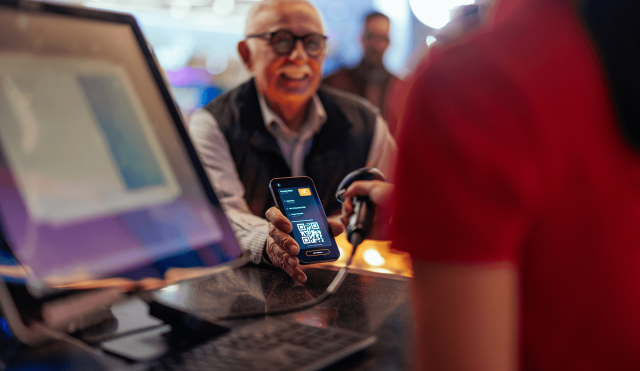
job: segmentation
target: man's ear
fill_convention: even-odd
[[[252,68],[251,53],[247,44],[245,40],[243,40],[238,43],[237,49],[238,48],[239,55],[240,55],[244,64],[249,71],[252,71]]]

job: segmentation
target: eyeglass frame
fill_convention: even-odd
[[[296,47],[298,40],[302,41],[303,47],[308,56],[312,58],[318,58],[322,53],[326,47],[326,42],[328,36],[313,32],[311,32],[301,36],[296,35],[292,32],[285,29],[281,29],[271,32],[267,32],[256,34],[246,35],[244,39],[255,38],[261,38],[265,36],[269,36],[268,42],[276,54],[281,56],[290,55]],[[293,39],[292,47],[286,52],[282,53],[277,52],[274,47],[272,41],[275,35],[280,32],[285,32],[291,35]],[[304,39],[313,35],[322,37],[324,43],[322,47],[319,51],[317,55],[310,54],[305,45]]]

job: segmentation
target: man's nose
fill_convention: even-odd
[[[309,59],[309,57],[304,47],[303,41],[301,40],[296,40],[293,50],[289,56],[289,59],[297,61],[305,61]]]

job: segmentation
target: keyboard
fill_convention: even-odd
[[[294,322],[270,319],[251,323],[243,327],[237,328],[222,336],[208,341],[177,355],[168,356],[152,364],[148,370],[157,371],[199,371],[214,370],[218,371],[255,370],[308,371],[321,369],[343,358],[366,348],[377,341],[376,336],[338,329],[313,327]]]

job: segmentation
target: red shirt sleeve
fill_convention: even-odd
[[[414,259],[433,261],[466,263],[500,261],[518,261],[521,248],[533,224],[533,209],[539,200],[541,184],[536,164],[534,121],[526,94],[509,78],[504,66],[497,67],[481,55],[488,52],[467,46],[463,48],[454,48],[426,62],[418,71],[407,103],[400,140],[392,230],[395,247],[410,252]]]

